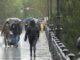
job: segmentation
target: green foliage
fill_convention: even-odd
[[[66,1],[60,0],[61,14],[62,18],[61,16],[61,22],[63,29],[63,40],[62,40],[69,50],[74,53],[77,54],[78,50],[76,47],[76,42],[78,38],[80,35],[80,1],[78,0],[64,0]]]
[[[13,17],[22,18],[22,15],[20,11],[20,8],[23,6],[21,0],[0,0],[0,24],[3,24],[6,19],[10,17]]]
[[[0,0],[0,24],[4,24],[3,23],[7,18],[11,17],[15,17],[19,18],[24,19],[28,17],[40,17],[47,16],[48,12],[47,14],[47,8],[48,10],[47,3],[49,3],[45,0]],[[25,10],[27,9],[25,8],[30,7],[30,11]],[[23,12],[21,14],[20,9],[23,8]],[[33,8],[33,9],[32,10],[32,8]]]
[[[60,0],[60,6],[61,12],[60,10],[61,14],[61,24],[63,28],[63,32],[62,30],[63,34],[63,37],[62,42],[64,42],[64,43],[70,51],[75,53],[76,55],[78,51],[76,47],[76,41],[77,39],[80,35],[80,1],[78,0]],[[48,16],[48,8],[49,10],[48,2],[49,4],[48,0],[0,0],[0,24],[3,24],[6,19],[10,17],[17,17],[23,19],[25,19],[27,17],[35,17],[39,16],[37,17],[42,17],[41,14],[44,16]],[[53,6],[52,4],[53,8],[52,12],[53,14],[53,21],[55,28],[56,26],[56,0],[52,0]],[[35,8],[30,10],[31,11],[26,11],[27,6],[28,7],[33,8]],[[20,8],[24,8],[24,12],[22,13],[20,12]],[[49,19],[48,22],[50,21]],[[40,11],[37,11],[38,10]]]

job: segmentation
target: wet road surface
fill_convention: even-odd
[[[4,44],[3,43],[3,37],[0,36],[0,60],[30,60],[30,55],[29,46],[28,39],[25,43],[24,41],[24,37],[25,33],[24,31],[21,35],[19,43],[19,47],[18,48],[12,47],[14,46],[5,48]],[[51,57],[49,50],[47,39],[45,35],[45,32],[42,33],[41,31],[39,41],[37,43],[36,49],[37,47],[36,54],[36,60],[52,60]],[[34,58],[34,57],[33,56],[33,58]]]

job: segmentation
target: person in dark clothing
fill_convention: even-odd
[[[25,30],[27,30],[28,24],[25,25]]]
[[[15,39],[14,44],[17,48],[18,46],[18,42],[20,38],[20,35],[22,31],[21,27],[19,23],[19,21],[16,21],[12,24],[11,29],[12,33],[13,31],[14,41]]]
[[[30,54],[31,60],[32,60],[32,48],[34,51],[34,60],[36,56],[36,45],[38,38],[39,30],[36,25],[35,22],[36,21],[31,21],[29,26],[27,28],[24,41],[28,40],[27,39],[28,36],[30,47]]]
[[[39,31],[38,36],[38,41],[39,39],[41,29],[40,22],[37,22],[36,25]]]

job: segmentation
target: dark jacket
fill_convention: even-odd
[[[25,36],[25,39],[24,39],[26,42],[28,36],[28,38],[30,43],[33,41],[38,39],[39,30],[37,26],[36,27],[35,23],[32,22],[27,28]]]
[[[28,26],[26,23],[25,28],[26,31],[28,27]]]
[[[11,31],[14,32],[12,33],[16,35],[19,34],[20,35],[22,31],[21,26],[18,24],[12,24],[11,29]]]
[[[38,28],[40,32],[41,29],[40,22],[37,22],[36,25]]]

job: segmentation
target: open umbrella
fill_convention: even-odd
[[[17,18],[9,18],[5,21],[23,21],[21,19]]]
[[[24,23],[34,20],[33,18],[27,18],[23,20]]]
[[[15,21],[23,22],[22,21],[22,20],[18,18],[9,18],[5,21],[9,21],[9,22],[11,26],[14,22]]]

